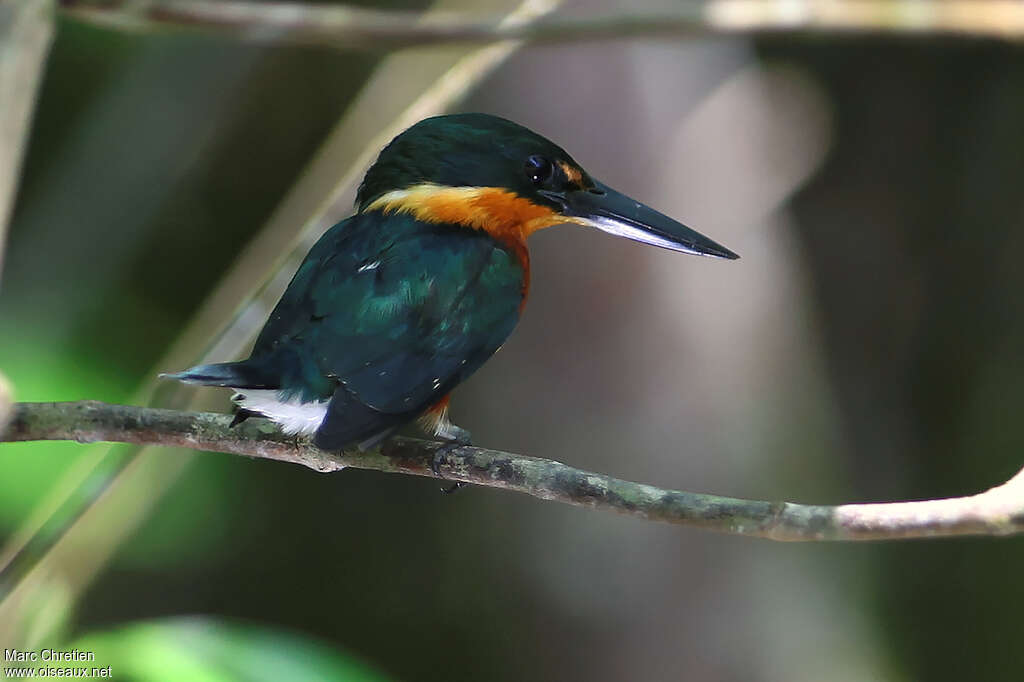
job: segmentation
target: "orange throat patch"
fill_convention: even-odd
[[[527,238],[538,230],[559,224],[574,222],[572,218],[561,215],[547,207],[536,204],[508,190],[494,187],[448,187],[432,184],[422,184],[405,189],[386,193],[367,206],[363,212],[379,210],[385,213],[407,213],[424,222],[458,224],[471,229],[482,230],[510,249],[517,257],[524,270],[523,298],[524,304],[529,286],[529,256],[526,244]]]

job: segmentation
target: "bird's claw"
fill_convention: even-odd
[[[258,414],[245,408],[238,408],[234,415],[229,427],[229,428],[233,428],[245,421],[249,418]]]
[[[462,438],[457,438],[442,444],[437,448],[431,460],[430,467],[435,476],[439,478],[444,478],[440,470],[441,465],[446,462],[451,453],[457,448],[468,444],[468,432],[460,429],[467,440],[463,441]],[[455,481],[450,486],[440,488],[440,491],[445,494],[451,494],[462,488],[464,484],[459,481]]]

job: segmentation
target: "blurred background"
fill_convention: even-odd
[[[453,396],[453,417],[483,446],[534,455],[668,488],[825,504],[964,495],[1001,483],[1019,469],[1024,445],[1024,193],[1024,49],[991,41],[832,39],[635,39],[529,46],[517,52],[452,108],[509,117],[557,141],[595,176],[741,253],[736,263],[687,257],[567,226],[532,238],[533,290],[523,320],[505,348]],[[90,646],[142,680],[154,660],[175,661],[177,679],[199,679],[204,665],[233,667],[237,679],[298,677],[298,660],[317,666],[309,679],[478,680],[1023,680],[1024,543],[1019,539],[799,545],[714,535],[471,487],[448,497],[430,480],[360,471],[323,475],[294,466],[217,454],[177,455],[180,471],[141,477],[135,504],[109,510],[132,525],[107,558],[66,562],[68,581],[48,587],[50,616],[34,644]],[[40,96],[5,259],[0,302],[0,364],[21,400],[133,400],[152,378],[181,331],[297,183],[340,118],[353,111],[392,55],[379,51],[260,47],[187,34],[128,35],[61,19]],[[73,443],[0,446],[0,539],[10,538],[76,459],[93,450]],[[404,88],[453,47],[403,50]],[[208,392],[204,406],[228,411],[228,393]],[[595,5],[571,1],[556,11],[570,17]],[[272,256],[250,274],[253,289],[266,277]],[[285,246],[300,227],[294,220],[277,239]]]

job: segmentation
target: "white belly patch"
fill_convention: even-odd
[[[329,400],[302,403],[296,398],[282,401],[277,390],[261,389],[251,390],[247,389],[242,393],[235,394],[232,399],[239,407],[258,413],[276,422],[287,435],[312,435],[320,426],[326,415]]]

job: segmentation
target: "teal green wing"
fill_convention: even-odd
[[[488,235],[458,226],[421,223],[409,216],[359,214],[331,229],[310,252],[254,346],[253,360],[277,367],[281,374],[281,389],[308,400],[332,397],[327,416],[316,436],[319,445],[333,449],[374,436],[419,415],[482,365],[504,342],[518,321],[525,272],[515,256]]]

